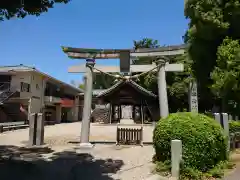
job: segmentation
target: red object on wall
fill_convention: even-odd
[[[73,107],[74,105],[74,101],[69,99],[61,99],[61,106],[64,107]]]
[[[24,109],[22,104],[20,104],[20,110],[21,112],[25,112],[27,110]]]

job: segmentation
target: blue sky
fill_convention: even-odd
[[[131,48],[133,45],[133,40],[139,40],[146,37],[157,39],[161,45],[170,45],[183,43],[182,37],[187,28],[187,21],[184,16],[184,0],[167,0],[163,1],[159,0],[123,0],[119,1],[107,0],[98,1],[94,0],[72,0],[68,5],[57,5],[52,9],[38,17],[33,16],[29,16],[24,19],[14,19],[6,21],[0,23],[0,38],[1,42],[0,55],[0,65],[13,65],[22,64],[36,67],[40,70],[68,83],[72,80],[82,81],[82,74],[70,74],[66,71],[69,66],[84,63],[84,60],[73,60],[68,58],[61,50],[60,45],[68,46],[92,48]],[[118,60],[101,60],[96,63],[109,65],[118,64]]]

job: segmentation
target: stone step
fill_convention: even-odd
[[[120,124],[135,124],[135,123],[133,119],[120,119]]]

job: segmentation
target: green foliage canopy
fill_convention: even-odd
[[[93,89],[107,89],[114,85],[117,81],[115,81],[116,79],[114,77],[107,75],[106,74],[97,72],[98,73],[95,73],[94,83],[93,85]],[[114,74],[120,74],[118,73],[111,73]]]
[[[0,21],[5,19],[9,19],[15,17],[19,18],[23,18],[27,15],[33,15],[38,16],[42,13],[44,12],[48,12],[49,8],[53,8],[55,3],[67,3],[71,0],[1,0],[0,3]]]
[[[240,74],[240,45],[238,40],[232,40],[232,39],[228,37],[224,39],[222,44],[218,47],[217,52],[217,56],[216,65],[211,74],[211,77],[213,81],[213,83],[211,87],[212,91],[217,97],[222,99],[223,106],[223,108],[225,104],[229,104],[228,100],[235,100],[239,101],[240,83],[240,78],[239,80]]]
[[[229,129],[230,133],[240,133],[240,122],[238,121],[230,120],[229,123]]]
[[[193,62],[192,67],[193,75],[197,78],[202,102],[208,102],[211,100],[213,95],[215,95],[215,100],[219,98],[221,99],[228,94],[227,91],[230,92],[235,83],[232,82],[235,72],[229,72],[229,66],[222,65],[227,61],[227,63],[235,61],[236,63],[236,54],[235,52],[238,48],[235,40],[239,40],[240,36],[240,26],[239,22],[240,14],[240,4],[239,0],[232,0],[228,1],[224,0],[188,0],[185,7],[185,16],[190,20],[189,24],[189,28],[185,35],[185,42],[189,44],[189,54]],[[236,50],[225,51],[230,48]]]

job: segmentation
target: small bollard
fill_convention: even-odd
[[[228,153],[230,149],[230,141],[229,126],[229,117],[227,113],[223,113],[219,114],[220,113],[214,113],[215,119],[216,121],[220,123],[220,124],[223,128],[226,136],[227,136],[228,145],[227,150]]]
[[[31,115],[30,113],[29,120],[29,144],[28,144],[30,147],[36,145],[36,127],[37,113],[32,113]]]
[[[171,143],[171,162],[172,166],[171,173],[173,178],[177,180],[179,179],[180,171],[180,164],[182,157],[182,141],[180,140],[172,140]]]
[[[239,119],[238,115],[237,117],[236,115],[235,120],[238,121]],[[232,120],[231,118],[230,120]]]
[[[38,113],[37,119],[37,123],[36,138],[36,145],[39,146],[40,146],[44,144],[44,124],[43,113]]]
[[[219,113],[214,113],[215,120],[221,125],[222,125],[221,120],[221,118]]]
[[[228,142],[228,149],[227,149],[229,153],[230,147],[230,140],[229,129],[229,125],[228,114],[226,113],[222,113],[223,127],[226,135],[228,139],[227,138]]]

